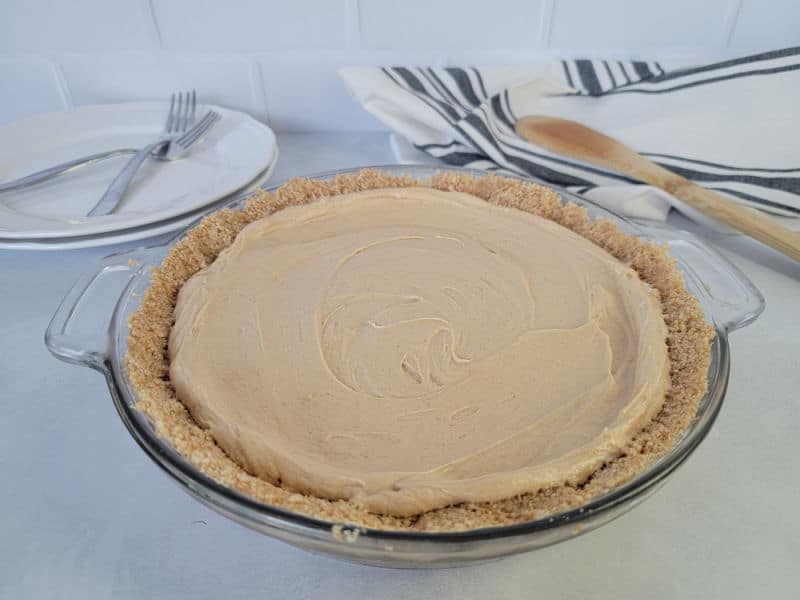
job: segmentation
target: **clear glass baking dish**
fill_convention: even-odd
[[[61,360],[97,369],[105,376],[113,402],[128,431],[149,457],[187,492],[211,508],[237,522],[298,547],[365,564],[395,567],[440,567],[462,565],[531,550],[560,542],[599,527],[634,507],[659,488],[705,438],[721,408],[728,381],[730,367],[728,333],[755,320],[765,307],[762,295],[739,270],[692,235],[665,225],[629,221],[587,200],[558,189],[563,199],[585,206],[593,217],[613,220],[627,233],[668,245],[686,279],[688,289],[701,301],[706,317],[716,328],[708,377],[708,390],[691,425],[685,430],[669,452],[634,479],[579,508],[538,520],[516,525],[450,533],[416,533],[373,530],[321,521],[256,501],[207,477],[156,435],[150,422],[136,407],[136,396],[122,368],[127,346],[127,317],[136,310],[149,282],[150,268],[159,264],[169,249],[187,230],[182,231],[166,243],[115,254],[104,259],[96,270],[83,276],[63,299],[48,328],[44,339],[49,350]],[[382,171],[425,179],[441,170],[468,172],[462,169],[415,166],[376,166]],[[322,180],[359,169],[349,169],[310,176]],[[226,205],[233,209],[242,206],[244,195]]]

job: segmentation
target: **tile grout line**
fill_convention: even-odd
[[[149,13],[152,26],[153,27],[152,32],[154,34],[159,50],[163,51],[164,47],[162,35],[158,22],[154,5],[154,0],[146,0],[146,4],[148,8]]]
[[[725,48],[730,48],[731,44],[742,8],[742,0],[734,0],[729,7],[729,8],[724,17],[725,26],[727,30],[724,35],[723,44]]]
[[[255,56],[250,55],[249,58],[251,73],[251,86],[253,91],[254,99],[258,108],[258,117],[265,123],[270,126],[269,113],[269,105],[264,75],[258,60]]]
[[[347,0],[347,32],[346,47],[348,50],[361,49],[362,45],[362,37],[360,13],[360,0]]]
[[[60,62],[51,57],[49,60],[51,70],[57,82],[62,101],[66,108],[74,108],[75,106],[73,96]]]
[[[539,38],[537,41],[537,48],[549,48],[552,29],[553,20],[556,8],[555,7],[556,0],[544,0],[542,12],[540,19],[539,32]]]

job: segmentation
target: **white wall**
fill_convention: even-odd
[[[336,67],[348,64],[480,64],[533,62],[561,56],[594,56],[661,59],[675,57],[695,62],[800,44],[800,0],[155,0],[0,0],[0,124],[33,113],[89,103],[166,98],[172,89],[196,87],[204,100],[243,110],[283,131],[381,129],[381,125],[352,102],[335,75]]]

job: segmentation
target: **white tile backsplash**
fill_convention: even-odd
[[[373,66],[391,64],[432,64],[440,62],[425,53],[405,52],[377,52],[366,55],[355,52],[328,54],[303,54],[299,55],[263,54],[257,57],[262,76],[267,109],[272,126],[279,130],[320,130],[335,131],[358,130],[385,130],[385,126],[353,100],[339,78],[337,72],[344,65]]]
[[[668,2],[633,0],[467,0],[116,0],[0,0],[0,123],[29,114],[80,104],[164,98],[175,88],[197,87],[202,99],[250,113],[279,130],[366,130],[384,128],[350,98],[335,73],[340,66],[390,64],[520,64],[580,56],[670,60],[674,64],[697,64],[752,52],[800,44],[800,0],[672,0]]]
[[[76,0],[72,1],[52,0],[0,0],[0,53],[39,53],[56,51],[75,52],[97,52],[127,50],[151,50],[157,48],[158,40],[155,27],[147,0]]]
[[[344,64],[359,62],[351,56],[288,56],[262,55],[258,60],[262,74],[266,104],[272,127],[282,130],[381,130],[386,128],[352,99],[337,75],[337,69]]]
[[[593,2],[586,0],[558,0],[554,6],[550,28],[549,45],[555,48],[564,49],[576,48],[596,53],[607,51],[620,51],[645,54],[649,49],[668,47],[680,49],[689,47],[698,49],[718,47],[724,45],[736,7],[736,0],[672,0],[668,2],[633,0],[608,0]]]
[[[347,0],[315,1],[311,0],[191,0],[151,0],[164,49],[191,51],[261,51],[277,49],[319,49],[344,47],[348,33]]]
[[[403,50],[412,48],[445,51],[453,48],[485,45],[494,49],[530,49],[541,46],[546,0],[493,0],[490,6],[483,2],[438,2],[434,0],[406,0],[391,2],[384,0],[359,0],[361,40],[365,48]]]
[[[68,107],[68,102],[61,83],[57,65],[49,61],[32,58],[20,58],[16,59],[0,59],[0,76],[3,92],[0,96],[0,124],[38,113],[61,110]]]
[[[216,104],[243,111],[263,120],[267,119],[257,66],[254,60],[237,55],[203,54],[106,54],[102,55],[66,55],[59,58],[67,88],[75,104],[167,99],[172,91],[193,88],[197,89],[199,101]]]
[[[767,3],[760,0],[743,0],[739,12],[736,24],[731,37],[730,44],[735,47],[762,47],[766,31],[773,48],[793,46],[800,46],[800,2],[796,0],[771,0]]]

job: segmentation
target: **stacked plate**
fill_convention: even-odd
[[[267,126],[242,113],[214,106],[198,106],[197,115],[211,107],[223,116],[203,140],[185,157],[174,162],[148,161],[133,181],[123,201],[113,215],[85,217],[131,155],[125,155],[94,164],[28,188],[0,193],[0,248],[33,249],[62,249],[107,245],[142,239],[179,229],[235,194],[263,183],[272,172],[278,156],[275,136]],[[121,148],[140,148],[158,138],[163,128],[168,108],[167,103],[128,103],[124,104],[87,106],[63,112],[43,114],[0,127],[0,182],[5,182],[78,157]]]

